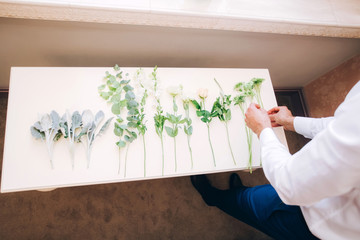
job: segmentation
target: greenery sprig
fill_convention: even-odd
[[[253,87],[253,88],[255,92],[255,96],[257,103],[262,107],[260,108],[264,108],[263,102],[261,96],[261,86],[263,82],[266,79],[260,78],[255,78],[251,79],[251,80]]]
[[[251,81],[247,83],[243,82],[240,82],[235,85],[234,90],[238,92],[238,95],[234,97],[233,102],[234,100],[234,105],[238,105],[239,106],[242,113],[244,120],[245,118],[245,112],[248,107],[248,102],[252,102],[253,98],[254,98],[255,94],[253,90],[253,82]],[[245,129],[247,140],[249,156],[248,164],[248,168],[250,171],[251,174],[252,172],[252,142],[253,134],[250,128],[249,129],[245,123]]]
[[[199,89],[198,94],[198,95],[200,99],[200,103],[197,101],[193,99],[191,101],[197,110],[196,111],[197,116],[201,119],[201,121],[205,123],[207,127],[208,133],[208,139],[212,154],[214,167],[216,167],[216,162],[213,148],[211,140],[210,131],[210,125],[209,125],[212,120],[214,116],[212,116],[211,112],[207,111],[206,108],[205,104],[205,100],[208,96],[208,90],[206,89]]]
[[[221,122],[224,122],[225,128],[226,128],[227,140],[229,148],[232,158],[234,165],[236,165],[235,157],[234,156],[231,145],[229,136],[228,123],[231,119],[231,111],[230,107],[232,102],[231,97],[231,95],[225,95],[223,90],[221,86],[218,81],[214,78],[215,83],[218,85],[220,92],[220,97],[217,98],[213,105],[211,113],[211,116],[216,117],[218,117]]]
[[[182,100],[183,104],[183,108],[185,112],[185,116],[184,120],[185,120],[183,127],[184,127],[184,132],[187,136],[187,142],[190,155],[191,163],[191,169],[193,169],[193,159],[192,150],[190,142],[190,139],[193,132],[192,121],[190,117],[189,108],[189,107],[191,100],[188,96],[183,96]]]
[[[151,78],[153,82],[153,90],[156,103],[156,112],[154,116],[154,120],[155,130],[161,141],[162,159],[162,175],[164,175],[164,152],[163,137],[164,125],[166,120],[166,116],[163,113],[163,108],[160,101],[160,95],[159,80],[157,76],[157,66],[156,66],[151,74]]]
[[[182,87],[180,84],[180,86],[172,87],[168,88],[168,93],[172,96],[173,108],[173,113],[166,113],[166,120],[171,123],[171,127],[165,125],[165,129],[168,135],[173,138],[174,142],[174,150],[175,168],[175,172],[177,172],[177,164],[176,143],[176,137],[178,134],[178,130],[185,121],[185,119],[182,119],[182,115],[178,115],[177,113],[178,111],[178,107],[176,103],[176,98],[180,93],[181,95]]]

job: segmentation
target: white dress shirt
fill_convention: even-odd
[[[299,151],[293,155],[279,142],[272,129],[266,128],[260,133],[261,153],[264,173],[281,198],[283,202],[289,205],[299,205],[310,230],[314,235],[321,239],[360,239],[360,80],[351,90],[344,101],[337,109],[333,117],[321,119],[296,117],[294,121],[294,127],[296,132],[313,139]]]

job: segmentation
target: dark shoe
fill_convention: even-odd
[[[229,188],[232,189],[242,187],[244,187],[244,185],[243,185],[241,180],[238,174],[234,173],[233,172],[230,176],[229,183]]]
[[[190,176],[191,182],[195,189],[199,192],[206,204],[210,206],[214,206],[215,205],[214,200],[214,196],[216,196],[216,193],[217,189],[211,186],[210,182],[209,181],[205,175],[193,175],[195,176]]]

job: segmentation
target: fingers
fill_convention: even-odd
[[[268,110],[267,114],[268,112],[269,115],[274,114],[280,111],[280,107],[275,107],[269,110]]]

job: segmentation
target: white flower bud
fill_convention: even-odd
[[[208,97],[208,89],[201,88],[199,89],[198,89],[197,93],[200,98],[204,99]]]

